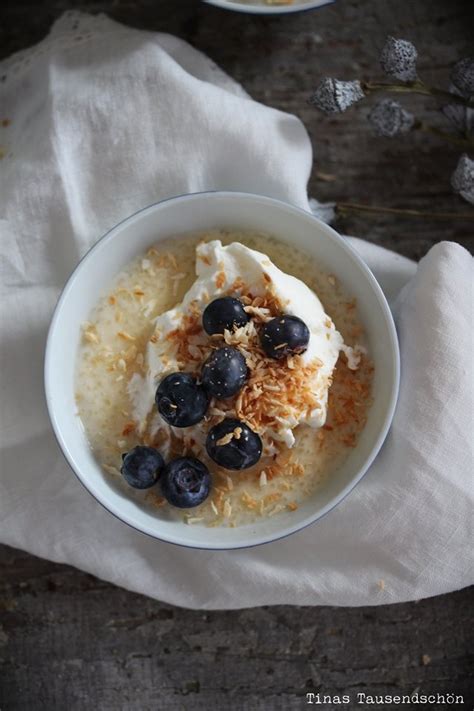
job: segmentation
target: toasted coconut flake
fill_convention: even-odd
[[[145,497],[145,499],[147,502],[155,507],[159,508],[165,505],[166,504],[166,500],[162,497],[158,495],[154,492],[148,492]]]
[[[87,342],[95,344],[99,344],[100,342],[99,336],[95,333],[91,331],[87,331],[84,333],[84,337]]]
[[[243,491],[241,498],[242,502],[248,509],[252,510],[256,508],[257,506],[257,502],[247,491]]]
[[[266,496],[265,496],[263,500],[266,506],[270,504],[274,503],[278,501],[282,498],[282,494],[278,492],[274,492],[270,494]]]
[[[171,253],[167,253],[166,256],[171,264],[175,269],[178,267],[177,261],[175,255]]]
[[[90,329],[84,331],[83,334],[84,339],[89,343],[95,344],[99,344],[100,340],[98,335],[95,330],[94,331],[91,327]]]
[[[241,291],[247,288],[246,284],[245,283],[241,277],[237,277],[231,286],[231,291]],[[248,298],[246,295],[243,298],[244,304]]]
[[[124,331],[118,331],[117,334],[117,336],[123,340],[130,341],[134,341],[136,340],[135,337]]]
[[[215,284],[217,289],[222,289],[224,286],[226,282],[226,276],[224,271],[220,271],[216,276],[215,280]]]
[[[146,318],[150,317],[156,305],[156,301],[157,300],[153,299],[145,303],[143,309],[143,313]]]
[[[222,437],[218,440],[216,442],[216,446],[224,446],[231,442],[234,436],[234,432],[230,432]]]
[[[110,465],[106,464],[102,464],[102,468],[109,474],[116,476],[120,476],[120,472],[117,467]]]
[[[262,488],[266,486],[267,486],[267,476],[265,471],[263,469],[260,474],[259,481],[259,486]]]
[[[131,421],[127,423],[126,423],[122,431],[122,436],[127,436],[133,432],[135,431],[136,426],[135,422]]]
[[[189,345],[188,346],[188,352],[190,357],[195,360],[200,361],[201,361],[203,357],[201,349],[198,346],[191,344]]]
[[[350,433],[341,439],[341,440],[343,444],[347,447],[351,447],[352,448],[356,446],[356,437],[355,433]]]
[[[224,502],[223,510],[223,514],[225,518],[229,519],[232,513],[232,508],[230,503],[228,499],[227,498]]]
[[[281,504],[277,504],[274,508],[267,513],[267,516],[271,517],[272,516],[276,514],[281,512],[284,508],[285,507]]]
[[[270,392],[281,392],[281,387],[278,385],[267,383],[263,383],[263,389]],[[261,390],[260,393],[261,395]]]
[[[301,477],[304,476],[305,471],[304,466],[300,463],[295,462],[292,466],[291,469],[292,474],[297,477]]]
[[[217,516],[219,515],[219,512],[213,500],[211,500],[210,503],[211,508],[214,514]]]
[[[213,416],[219,417],[223,417],[226,415],[225,411],[217,407],[213,407],[209,408],[208,413]]]
[[[296,502],[290,502],[287,504],[287,508],[291,511],[294,511],[298,509],[298,504],[297,506]]]

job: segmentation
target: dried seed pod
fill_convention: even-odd
[[[470,159],[467,154],[463,154],[459,160],[456,168],[451,178],[451,184],[454,191],[462,196],[469,203],[474,204],[474,160]]]
[[[474,109],[471,109],[460,104],[456,104],[455,103],[444,105],[441,109],[442,112],[455,128],[461,133],[465,133],[469,134],[474,128]]]
[[[319,83],[309,101],[313,105],[320,110],[326,113],[340,113],[345,111],[352,105],[364,97],[360,82],[358,80],[350,81],[342,81],[331,78],[325,78]]]
[[[474,58],[464,58],[456,63],[453,68],[451,74],[451,80],[454,85],[464,97],[468,98],[474,94]]]
[[[413,126],[415,119],[412,113],[405,110],[399,102],[388,99],[383,99],[374,105],[368,117],[370,123],[374,129],[377,135],[391,137],[408,132]]]
[[[406,40],[393,38],[389,36],[381,52],[380,61],[383,71],[389,76],[400,80],[404,82],[414,82],[417,78],[416,64],[417,58],[417,51],[414,45],[410,42]]]

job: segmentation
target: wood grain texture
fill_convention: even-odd
[[[416,603],[359,609],[277,607],[225,612],[199,612],[177,609],[112,586],[66,566],[58,565],[0,546],[0,707],[1,711],[125,710],[171,709],[268,711],[306,708],[305,692],[350,693],[353,703],[340,707],[325,704],[317,708],[356,708],[357,691],[369,693],[457,693],[465,696],[465,708],[472,707],[472,680],[468,649],[472,648],[472,589]],[[418,48],[420,73],[428,80],[446,86],[452,62],[472,52],[473,2],[456,0],[341,0],[321,10],[284,18],[258,18],[222,11],[195,0],[60,0],[5,0],[0,9],[0,56],[6,56],[41,39],[55,18],[68,8],[102,12],[133,26],[177,34],[209,55],[242,84],[256,100],[300,115],[312,138],[315,158],[309,193],[324,201],[346,201],[425,210],[474,211],[450,192],[449,179],[460,151],[431,137],[410,135],[393,141],[372,137],[366,119],[369,106],[365,104],[339,117],[324,117],[305,103],[319,78],[325,75],[341,78],[379,76],[377,57],[387,33],[413,40]],[[447,238],[474,249],[472,222],[350,216],[337,221],[337,229],[367,238],[413,258],[420,258],[434,243]],[[404,102],[421,118],[441,126],[444,122],[431,101],[420,98]],[[330,181],[319,178],[320,172],[336,176]]]
[[[306,708],[306,692],[347,693],[356,701],[357,692],[397,694],[450,692],[464,695],[468,709],[474,687],[469,664],[469,650],[472,646],[472,589],[420,602],[373,608],[296,608],[280,606],[223,612],[203,612],[179,609],[119,589],[71,568],[32,558],[25,553],[3,548],[0,559],[4,571],[0,594],[2,628],[0,632],[0,708],[4,711],[22,710],[51,711],[99,709],[103,711],[190,710],[274,711]],[[434,703],[430,708],[448,708]],[[357,708],[356,703],[340,708]],[[337,708],[326,705],[313,708]]]
[[[431,211],[474,212],[474,208],[450,191],[450,178],[462,150],[426,134],[412,134],[394,139],[373,137],[367,122],[371,101],[366,102],[339,116],[323,116],[306,102],[321,76],[334,76],[341,79],[382,77],[378,62],[379,52],[388,33],[410,39],[418,47],[420,76],[428,82],[447,88],[450,68],[456,60],[473,53],[474,3],[468,0],[340,0],[319,10],[282,17],[260,17],[225,11],[195,0],[49,0],[41,3],[30,0],[5,0],[0,15],[0,57],[42,39],[55,18],[65,10],[73,8],[95,13],[105,12],[115,19],[136,27],[177,34],[208,55],[240,82],[254,98],[266,104],[297,114],[306,125],[314,145],[314,168],[309,187],[310,194],[323,201],[352,202]],[[447,221],[379,216],[372,217],[352,215],[338,220],[335,226],[342,232],[358,235],[418,259],[436,242],[447,239],[456,241],[474,251],[474,221]],[[404,99],[404,104],[423,120],[448,129],[437,102],[425,97]],[[322,172],[336,178],[328,183],[317,176]]]

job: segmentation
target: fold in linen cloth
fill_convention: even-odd
[[[416,599],[464,587],[473,581],[472,540],[472,384],[472,259],[462,247],[444,242],[434,247],[419,265],[361,240],[350,240],[375,273],[393,306],[401,343],[402,373],[400,397],[392,429],[375,463],[351,495],[320,522],[284,540],[253,549],[219,552],[188,550],[147,538],[111,516],[83,489],[62,458],[52,434],[45,407],[42,380],[43,353],[48,325],[60,290],[78,260],[103,232],[141,207],[176,194],[213,189],[239,190],[270,195],[309,210],[306,187],[313,157],[308,137],[298,118],[258,104],[207,58],[176,37],[128,29],[104,17],[67,13],[55,24],[49,37],[33,49],[20,53],[0,66],[4,79],[0,89],[0,140],[5,156],[0,162],[1,326],[1,408],[0,541],[46,558],[70,564],[118,585],[178,605],[196,608],[234,608],[276,603],[306,605],[370,605]]]

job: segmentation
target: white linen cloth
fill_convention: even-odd
[[[224,552],[191,551],[147,538],[111,516],[84,490],[66,464],[53,437],[45,407],[42,378],[43,355],[48,325],[58,294],[81,255],[109,228],[141,207],[176,194],[217,188],[263,193],[309,209],[305,190],[313,156],[307,134],[297,118],[258,104],[203,55],[176,37],[132,30],[104,18],[68,13],[57,22],[47,40],[1,64],[0,105],[1,185],[0,244],[2,263],[0,541],[46,558],[70,564],[118,585],[178,605],[196,608],[232,608],[280,603],[306,605],[368,605],[422,598],[466,586],[473,581],[472,550],[472,315],[470,308],[472,261],[465,249],[447,242],[434,247],[419,265],[361,240],[351,241],[377,275],[393,304],[401,343],[402,375],[400,398],[391,432],[375,464],[350,496],[322,521],[287,539],[253,549]]]

